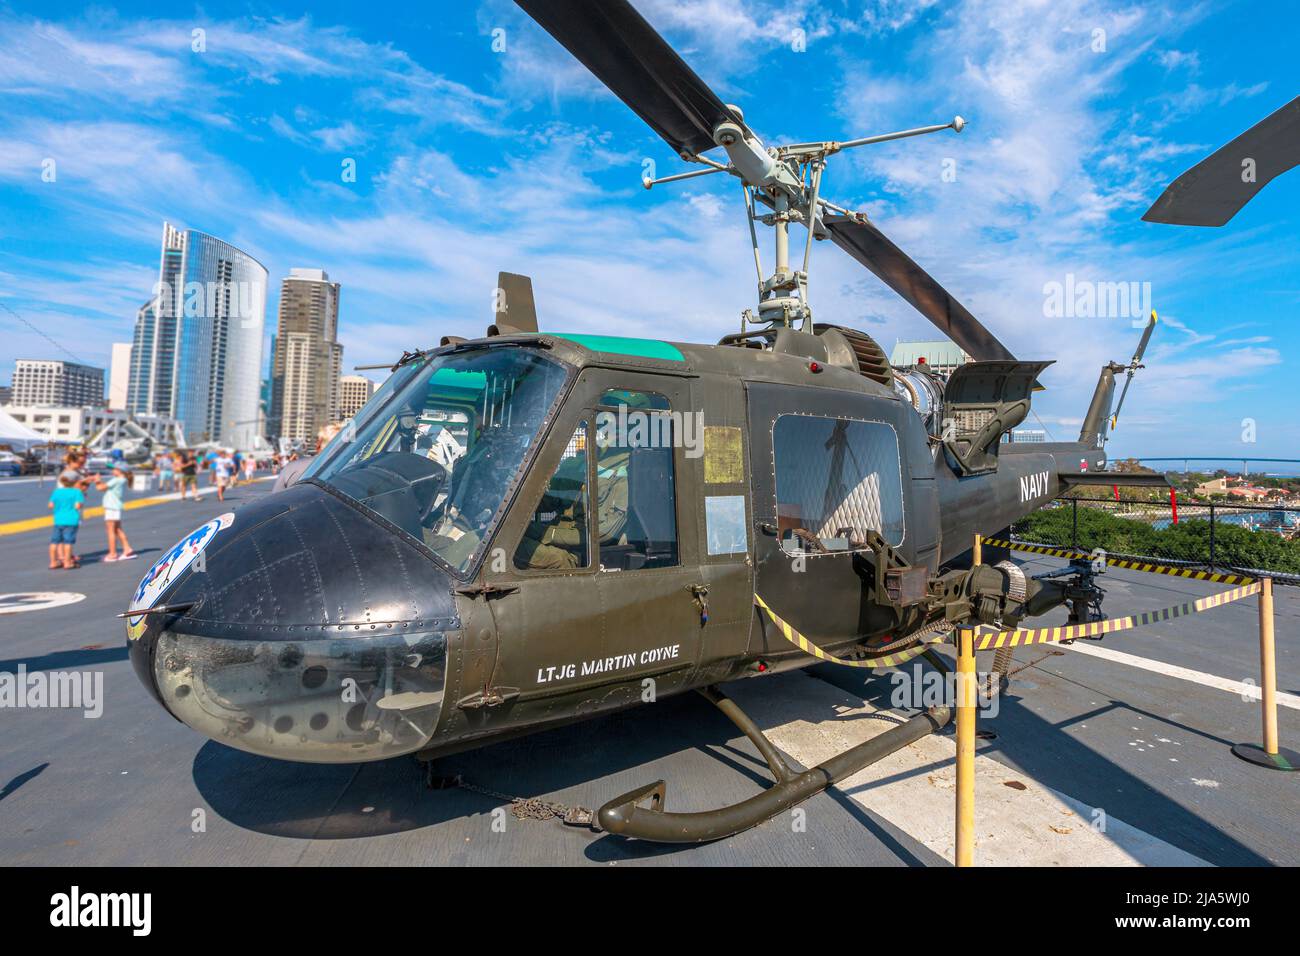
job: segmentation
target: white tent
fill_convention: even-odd
[[[45,444],[49,439],[45,436],[18,422],[0,407],[0,445],[7,445],[16,451],[25,451],[33,445]]]

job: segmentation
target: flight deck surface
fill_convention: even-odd
[[[200,503],[167,502],[126,512],[126,528],[141,556],[136,562],[103,563],[102,521],[88,518],[77,543],[86,564],[76,571],[46,571],[47,534],[42,528],[6,535],[0,593],[49,591],[85,594],[77,603],[0,616],[0,672],[101,671],[104,693],[102,717],[86,718],[79,710],[16,709],[0,712],[0,863],[45,865],[426,865],[537,864],[942,865],[951,860],[953,743],[950,731],[906,748],[797,809],[728,840],[691,847],[654,846],[501,811],[508,795],[592,808],[637,786],[665,779],[668,809],[701,810],[744,799],[770,779],[757,751],[710,703],[692,694],[443,759],[439,772],[459,775],[469,787],[427,790],[422,769],[411,757],[360,765],[297,765],[246,754],[208,740],[169,717],[141,687],[127,659],[120,613],[139,578],[163,550],[199,524],[270,491],[266,481],[233,489],[223,506],[206,487]],[[1291,865],[1300,864],[1300,777],[1257,768],[1231,756],[1230,744],[1260,739],[1260,705],[1241,696],[1241,683],[1258,679],[1257,607],[1250,599],[1198,615],[1067,647],[1035,646],[1016,651],[1015,673],[994,717],[981,717],[977,775],[977,863]],[[890,726],[891,672],[866,673],[823,663],[800,672],[739,682],[726,688],[793,761],[805,766]],[[1283,744],[1300,744],[1300,589],[1276,588],[1279,719]],[[1223,586],[1113,569],[1104,575],[1107,614],[1117,616],[1182,603]],[[0,482],[0,526],[41,514],[50,485],[19,478]],[[1022,561],[1030,574],[1058,565],[1055,558]],[[1062,623],[1062,610],[1042,622]]]

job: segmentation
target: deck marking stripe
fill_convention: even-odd
[[[1063,645],[1075,651],[1114,662],[1232,693],[1256,702],[1260,697],[1260,688],[1254,684],[1229,679],[1184,667],[1163,662],[1092,644],[1081,644],[1076,643]],[[1277,704],[1300,711],[1300,696],[1278,690],[1276,696]]]
[[[37,517],[4,523],[0,523],[0,536],[9,535],[51,527],[54,522],[51,515]],[[179,491],[163,495],[126,501],[123,506],[123,510],[134,510],[172,501],[181,500]],[[89,518],[102,516],[104,509],[100,506],[94,506],[82,510],[82,524]],[[195,498],[201,498],[216,493],[215,485],[204,489],[195,489]],[[275,476],[261,476],[252,480],[259,482],[273,480]]]
[[[1067,810],[1076,820],[1089,821],[1096,805],[1055,790],[1029,774],[1016,774],[1028,787],[1024,792],[1005,788],[1008,770],[980,747],[975,756],[981,865],[1092,865],[1209,866],[1203,860],[1129,824],[1108,811],[1105,834],[1085,825],[1064,836],[1050,828],[1061,824]],[[885,820],[938,855],[952,861],[951,821],[954,744],[952,737],[931,735],[877,764],[865,768],[836,785],[840,793]],[[853,719],[860,714],[888,712],[820,680],[793,685],[788,674],[771,677],[778,685],[769,689],[766,682],[739,682],[732,694],[780,749],[804,766],[814,766],[834,754],[873,736],[874,721]],[[788,700],[799,699],[800,711],[839,712],[837,720],[810,723],[784,706]],[[918,761],[926,766],[926,773],[917,774]]]

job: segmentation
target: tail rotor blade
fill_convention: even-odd
[[[1118,417],[1128,390],[1133,378],[1133,372],[1131,369],[1127,376],[1118,401],[1114,410],[1111,416],[1111,430],[1116,430]]]
[[[873,273],[977,361],[1013,360],[1014,356],[955,298],[870,222],[847,216],[826,216],[824,222],[834,242]]]
[[[1126,378],[1117,403],[1111,416],[1111,429],[1114,430],[1117,426],[1118,417],[1136,370],[1142,367],[1142,359],[1158,320],[1158,314],[1152,310],[1138,346],[1128,367]]]
[[[688,159],[715,146],[713,131],[723,122],[740,121],[627,0],[516,0],[517,4],[636,113],[681,156]]]
[[[1158,316],[1154,309],[1152,310],[1131,363],[1134,366],[1140,364],[1153,332],[1158,320]]]

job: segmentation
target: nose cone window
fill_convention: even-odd
[[[239,641],[163,631],[153,657],[153,678],[159,695],[169,710],[187,725],[229,746],[266,756],[307,762],[334,763],[379,759],[414,752],[427,744],[436,727],[445,689],[447,636],[440,632],[412,634],[388,626],[381,631],[343,632],[338,640],[278,641]]]
[[[533,444],[567,377],[564,367],[532,351],[516,348],[491,348],[437,355],[393,392],[386,402],[371,402],[347,431],[339,435],[328,459],[310,476],[375,512],[420,541],[457,574],[467,572],[475,561]]]

